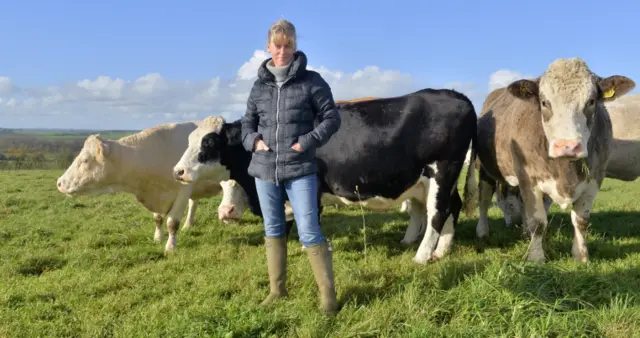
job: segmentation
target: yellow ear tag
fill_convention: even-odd
[[[610,98],[614,96],[615,92],[615,88],[612,87],[612,88],[603,93],[603,98]]]
[[[526,86],[523,84],[521,84],[520,88],[521,94],[522,96],[526,96],[528,94],[528,90]]]

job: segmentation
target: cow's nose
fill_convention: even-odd
[[[235,206],[233,205],[220,205],[219,210],[219,218],[221,219],[225,219],[231,217],[234,210],[235,210]]]
[[[179,170],[174,170],[174,171],[173,175],[176,180],[182,180],[182,176],[184,175],[185,171],[184,169],[177,169]]]
[[[566,140],[557,140],[553,145],[553,152],[556,157],[576,157],[580,156],[583,151],[582,143],[578,140]]]
[[[64,192],[62,186],[62,180],[60,179],[58,179],[56,184],[57,188],[60,192]]]

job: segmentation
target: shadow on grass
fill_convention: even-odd
[[[409,221],[409,216],[399,212],[375,212],[369,211],[365,216],[368,246],[378,246],[387,248],[389,257],[405,253],[409,250],[417,250],[425,234],[421,234],[415,242],[409,245],[399,243],[404,237]],[[455,231],[454,246],[464,246],[475,247],[477,251],[482,252],[484,247],[488,246],[504,248],[508,248],[518,244],[522,239],[520,230],[513,227],[509,228],[504,228],[504,220],[502,219],[490,220],[490,226],[493,231],[490,237],[481,242],[477,239],[475,229],[478,219],[470,219],[460,220],[457,225]],[[347,239],[340,245],[339,250],[350,251],[362,251],[364,247],[362,231],[363,227],[361,215],[332,214],[323,216],[324,224],[323,231],[326,236],[336,239]]]
[[[587,242],[589,253],[591,259],[608,259],[612,260],[624,258],[629,254],[640,252],[640,244],[636,243],[629,244],[625,243],[619,244],[613,243],[613,240],[640,238],[640,211],[603,211],[592,213]],[[475,225],[477,220],[466,222],[471,224],[459,226],[456,232],[456,242],[460,244],[470,244],[476,241],[480,253],[485,248],[494,247],[505,248],[518,243],[529,244],[529,238],[525,238],[522,233],[522,225],[513,225],[507,228],[504,224],[504,218],[489,218],[490,232],[489,237],[482,241],[475,240]],[[574,230],[571,220],[570,211],[550,212],[548,219],[547,235],[545,237],[545,250],[552,260],[558,255],[564,255],[571,252]],[[560,233],[562,239],[549,240],[550,237]],[[462,232],[466,233],[460,236]]]
[[[500,282],[501,286],[520,297],[541,302],[554,307],[554,312],[559,313],[591,308],[600,308],[609,306],[615,298],[625,298],[636,299],[640,294],[640,267],[635,266],[606,272],[594,271],[586,267],[580,267],[578,271],[567,271],[547,265],[539,265],[526,263],[520,266],[513,264],[507,264]]]
[[[405,292],[404,287],[415,282],[415,278],[424,279],[425,283],[436,283],[430,284],[441,290],[449,290],[454,288],[467,279],[483,273],[491,261],[487,259],[480,259],[478,260],[462,262],[454,261],[445,261],[438,265],[435,276],[432,272],[425,271],[423,277],[421,272],[418,276],[401,274],[403,273],[395,274],[390,271],[365,272],[357,276],[350,278],[352,282],[357,282],[357,285],[350,285],[344,288],[341,294],[339,301],[342,306],[353,303],[356,307],[365,306],[376,300],[383,300],[387,298],[393,298],[396,294]],[[431,279],[433,282],[425,282]]]
[[[423,234],[413,243],[409,245],[401,244],[409,223],[409,217],[406,213],[394,212],[382,212],[366,211],[365,218],[367,242],[367,247],[385,247],[389,256],[401,255],[409,250],[416,250],[423,238]],[[336,246],[337,250],[352,252],[360,252],[364,249],[363,234],[363,223],[362,216],[340,213],[332,213],[321,216],[321,230],[326,237],[339,242]],[[504,219],[490,220],[490,225],[493,229],[492,236],[482,244],[496,247],[507,248],[517,244],[522,238],[520,230],[512,228],[504,228]],[[476,218],[459,222],[456,228],[455,245],[473,246],[480,247],[475,234]],[[234,245],[261,246],[264,242],[264,231],[261,229],[256,231],[246,232],[236,235],[231,235],[227,241]],[[291,230],[289,241],[297,241],[299,236],[296,225]]]
[[[640,238],[640,211],[593,212],[589,231],[592,239],[588,239],[588,245],[592,258],[618,259],[635,252],[640,252],[640,244],[613,244],[609,238]],[[400,255],[412,250],[416,251],[424,235],[420,235],[417,241],[408,246],[400,243],[407,229],[409,218],[407,214],[393,211],[385,212],[366,211],[365,216],[367,246],[385,248],[389,257]],[[455,233],[454,246],[465,246],[474,248],[481,255],[486,248],[497,248],[506,250],[516,245],[529,242],[523,237],[521,225],[506,228],[503,217],[489,219],[490,235],[481,242],[476,236],[477,217],[458,222]],[[322,232],[326,237],[338,242],[335,246],[337,250],[351,252],[362,252],[364,249],[362,216],[342,213],[328,213],[321,217]],[[548,234],[559,232],[568,238],[574,238],[569,212],[552,212],[549,216]],[[234,245],[242,245],[259,246],[264,244],[264,230],[260,230],[233,235],[227,240]],[[553,240],[549,250],[552,257],[554,250],[562,254],[571,251],[571,240],[559,241]],[[297,227],[293,226],[288,241],[298,241]]]

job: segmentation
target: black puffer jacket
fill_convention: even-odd
[[[317,148],[327,143],[331,136],[339,129],[341,120],[328,84],[317,72],[306,69],[307,59],[303,52],[296,51],[287,75],[280,88],[276,84],[274,75],[265,67],[271,59],[265,60],[258,69],[258,77],[251,90],[247,103],[247,109],[242,121],[242,137],[244,149],[253,153],[247,174],[260,179],[278,183],[291,179],[315,173],[319,170],[315,156]],[[257,138],[261,138],[271,150],[253,152],[254,144]],[[298,152],[290,148],[298,141],[303,151]],[[314,127],[314,122],[317,118],[318,125]]]

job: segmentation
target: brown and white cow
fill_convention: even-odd
[[[229,173],[223,169],[211,174],[208,179],[199,181],[191,186],[178,183],[173,176],[173,166],[180,158],[188,147],[188,135],[200,125],[201,121],[163,124],[117,140],[104,139],[99,134],[88,136],[82,149],[63,175],[57,179],[57,189],[68,196],[92,195],[121,192],[132,193],[141,204],[152,213],[155,223],[154,241],[161,242],[163,234],[162,225],[165,216],[169,235],[165,248],[165,253],[175,250],[177,242],[177,231],[188,203],[188,213],[183,229],[189,228],[193,224],[198,200],[218,194],[221,189],[219,182],[228,177]]]
[[[640,94],[626,95],[614,101],[606,102],[605,106],[609,114],[611,120],[613,133],[613,140],[610,158],[607,167],[605,177],[623,181],[633,181],[640,177]],[[504,215],[506,225],[509,226],[517,219],[521,219],[522,205],[522,200],[517,190],[509,189],[499,194],[496,192],[498,203]],[[545,208],[548,213],[550,199],[545,194]]]
[[[477,156],[481,164],[479,190],[474,187],[474,171],[470,170],[467,175],[465,204],[469,207],[479,193],[479,218],[476,231],[479,238],[488,235],[488,210],[496,183],[517,187],[524,201],[525,222],[531,235],[531,242],[528,260],[543,263],[545,258],[542,242],[547,223],[543,194],[547,195],[564,210],[572,204],[571,217],[575,232],[572,254],[577,261],[585,263],[588,259],[585,237],[593,202],[603,181],[613,142],[611,121],[604,105],[604,101],[613,101],[633,89],[636,85],[631,79],[618,75],[602,78],[592,72],[584,61],[578,58],[554,60],[542,75],[534,79],[524,79],[515,81],[505,88],[498,89],[489,95],[478,120],[478,136]],[[474,166],[476,154],[472,152],[470,168]]]

